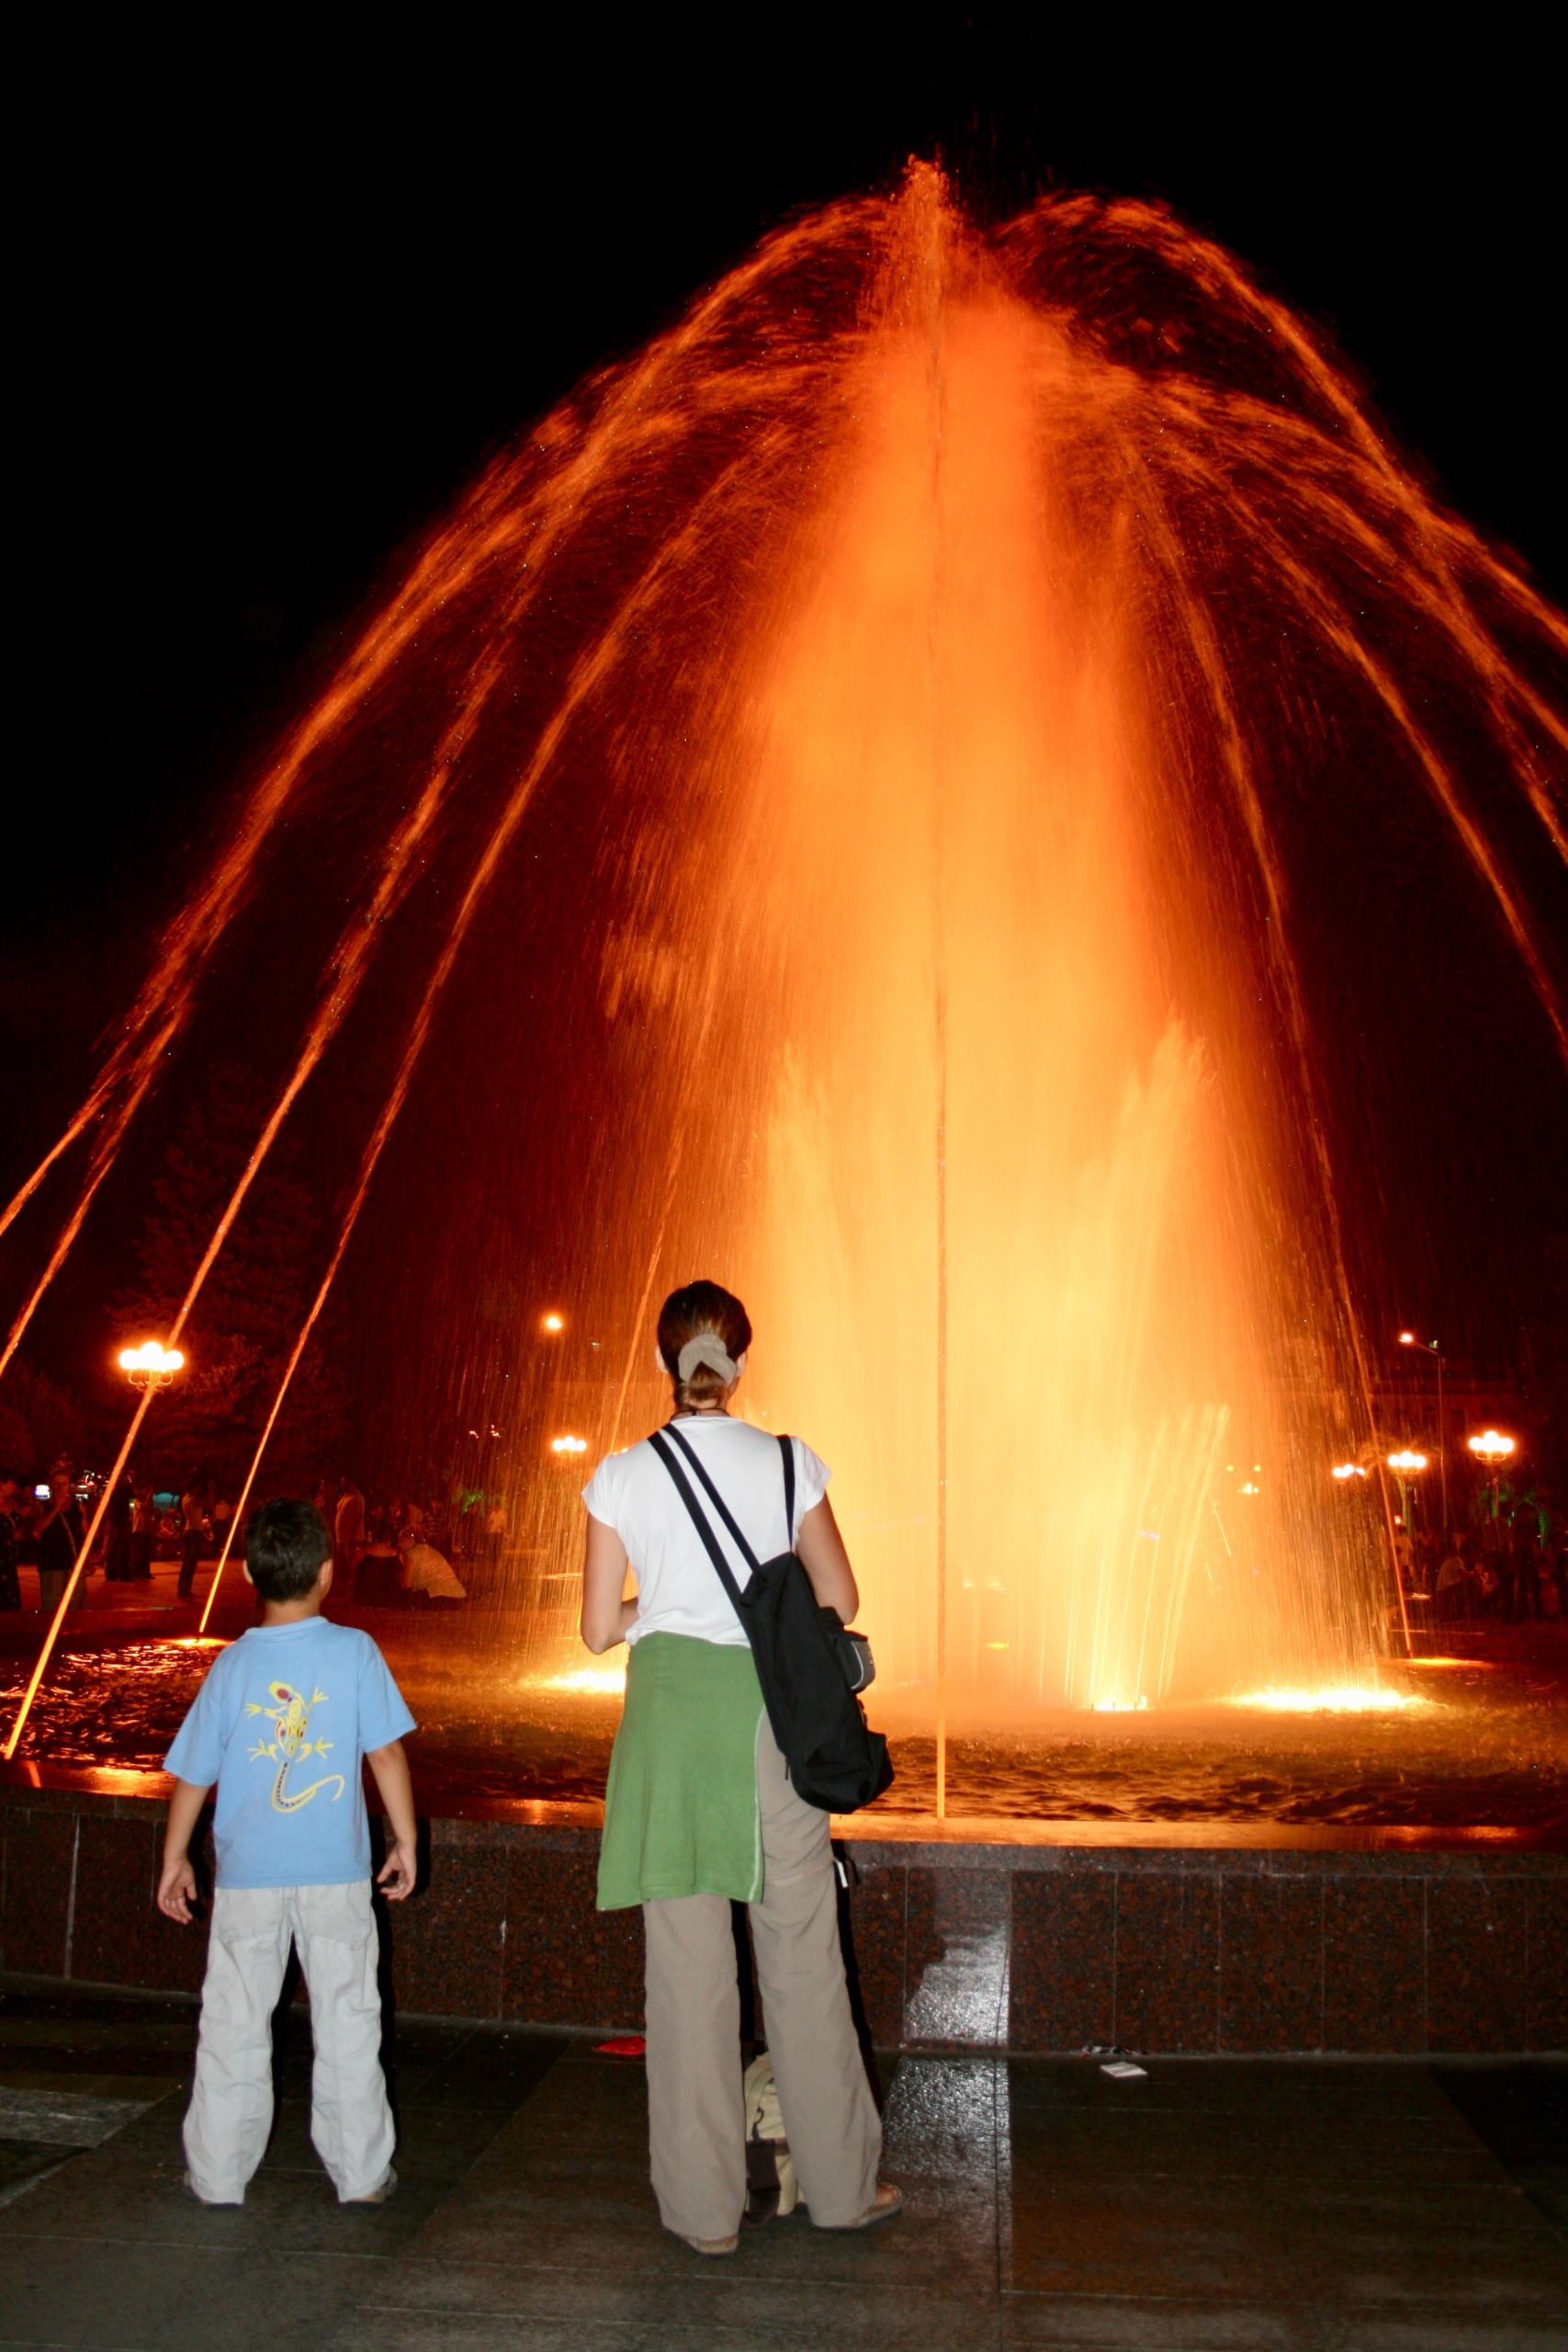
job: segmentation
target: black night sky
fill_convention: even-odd
[[[1347,356],[1393,435],[1466,518],[1515,552],[1557,601],[1568,599],[1561,353],[1563,166],[1557,72],[1505,10],[1445,57],[1426,27],[1419,66],[1362,58],[1352,22],[1313,19],[1310,55],[1238,49],[1216,30],[1147,49],[1134,18],[1100,40],[1065,39],[1055,12],[859,12],[799,16],[787,40],[772,19],[727,19],[721,43],[694,26],[625,37],[611,18],[549,50],[507,47],[477,17],[389,60],[232,17],[222,50],[138,36],[112,52],[93,35],[40,68],[30,97],[36,172],[14,227],[17,605],[20,618],[0,981],[6,1091],[0,1171],[9,1193],[85,1090],[94,1040],[131,992],[152,940],[204,865],[236,787],[321,680],[412,539],[497,447],[598,363],[633,349],[793,210],[897,177],[908,153],[939,153],[972,208],[1001,218],[1050,184],[1154,195],[1234,249]],[[1505,1350],[1520,1280],[1562,1209],[1568,1089],[1522,991],[1497,1060],[1510,1177],[1510,1300],[1475,1323],[1477,1347]],[[1456,946],[1430,931],[1418,847],[1401,903],[1378,908],[1410,978],[1402,1020],[1420,1028],[1423,965]],[[24,1227],[6,1265],[6,1308],[34,1261]],[[1422,1086],[1442,1088],[1442,1051],[1424,1046]],[[120,1237],[93,1239],[106,1281]],[[68,1375],[68,1341],[39,1332]]]

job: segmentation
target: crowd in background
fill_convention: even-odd
[[[367,1606],[451,1606],[466,1601],[475,1567],[498,1560],[505,1531],[505,1509],[495,1499],[459,1494],[447,1502],[395,1496],[368,1503],[353,1481],[336,1478],[321,1480],[313,1498],[333,1538],[339,1593]],[[230,1548],[236,1507],[218,1480],[197,1480],[178,1491],[159,1487],[151,1476],[126,1475],[110,1492],[88,1566],[112,1582],[151,1581],[154,1561],[178,1559],[178,1593],[191,1596],[198,1566]],[[37,1566],[42,1610],[57,1608],[102,1493],[101,1484],[78,1477],[63,1455],[53,1464],[47,1481],[30,1482],[0,1466],[0,1611],[21,1608],[19,1567]],[[468,1583],[453,1562],[463,1564]]]
[[[462,1489],[420,1500],[403,1493],[368,1498],[351,1478],[322,1477],[312,1497],[333,1537],[339,1594],[366,1607],[455,1606],[499,1572],[507,1535],[507,1511],[500,1497]],[[1568,1526],[1542,1526],[1533,1510],[1513,1518],[1485,1516],[1469,1530],[1400,1532],[1394,1544],[1407,1608],[1436,1622],[1456,1623],[1568,1622]],[[198,1566],[220,1555],[231,1539],[235,1506],[219,1481],[202,1478],[177,1492],[157,1487],[150,1476],[127,1475],[110,1494],[90,1566],[113,1582],[149,1580],[156,1559],[179,1559],[178,1592],[191,1595]],[[100,1492],[61,1456],[44,1482],[29,1483],[0,1466],[0,1611],[20,1608],[18,1566],[37,1566],[43,1609],[58,1606]]]
[[[1488,1516],[1474,1529],[1450,1531],[1446,1537],[1425,1531],[1397,1535],[1395,1547],[1405,1600],[1444,1623],[1568,1621],[1568,1531],[1542,1529],[1534,1514],[1509,1521]]]
[[[473,1511],[464,1512],[458,1499],[445,1505],[434,1497],[423,1502],[401,1495],[369,1501],[353,1481],[322,1479],[312,1498],[333,1538],[334,1579],[365,1606],[453,1606],[467,1600],[468,1588],[453,1566],[453,1557],[465,1557],[479,1534]]]

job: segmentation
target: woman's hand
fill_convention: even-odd
[[[583,1589],[580,1623],[582,1640],[591,1651],[599,1655],[623,1642],[637,1613],[637,1600],[624,1597],[629,1562],[626,1550],[615,1530],[589,1514],[583,1568]]]

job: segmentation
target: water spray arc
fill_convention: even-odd
[[[1352,1680],[1404,1604],[1345,1518],[1325,1514],[1322,1468],[1359,1437],[1330,1424],[1337,1395],[1370,1427],[1371,1381],[1290,867],[1302,714],[1327,712],[1381,788],[1424,800],[1494,906],[1566,1058],[1568,1023],[1551,942],[1494,814],[1562,851],[1563,708],[1540,675],[1568,647],[1562,620],[1402,469],[1311,334],[1224,254],[1148,206],[1061,197],[985,233],[919,165],[899,197],[839,205],[779,232],[637,360],[593,383],[486,473],[251,797],[228,854],[180,923],[80,1113],[5,1213],[8,1223],[90,1131],[87,1175],[12,1328],[9,1353],[66,1259],[225,939],[292,825],[351,820],[339,779],[378,778],[355,919],[334,934],[297,1056],[166,1337],[176,1340],[282,1125],[335,1042],[379,1017],[368,976],[394,937],[412,957],[392,1077],[344,1189],[347,1206],[251,1455],[242,1511],[365,1210],[395,1127],[409,1127],[437,1015],[481,1003],[491,1125],[457,1108],[464,1166],[493,1170],[476,1229],[425,1193],[419,1238],[451,1312],[423,1373],[436,1389],[462,1390],[481,1290],[523,1229],[592,1293],[624,1374],[606,1382],[597,1442],[625,1442],[657,1280],[711,1269],[747,1295],[760,1334],[748,1394],[761,1419],[808,1432],[829,1455],[885,1672],[937,1741],[940,1812],[949,1727],[994,1707],[1134,1706],[1167,1696]],[[100,1506],[5,1751],[12,1755],[104,1512]],[[1234,1502],[1222,1487],[1232,1449],[1269,1466]],[[573,1534],[565,1488],[537,1550],[555,1561]]]

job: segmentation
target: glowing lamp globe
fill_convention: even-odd
[[[186,1360],[179,1349],[166,1349],[157,1340],[148,1340],[135,1347],[123,1348],[118,1353],[118,1363],[134,1387],[143,1388],[165,1386],[184,1367]]]

